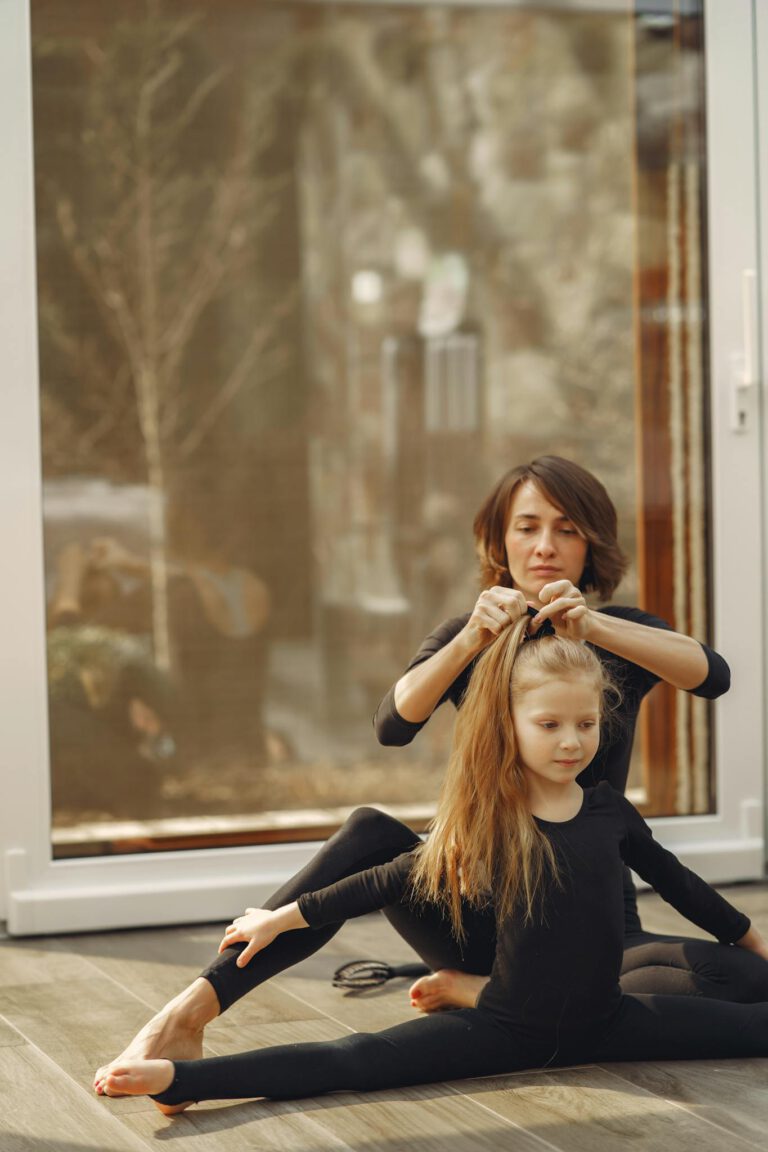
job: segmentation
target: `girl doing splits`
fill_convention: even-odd
[[[529,620],[521,618],[491,644],[478,663],[457,721],[453,751],[429,841],[390,861],[268,910],[249,909],[227,928],[219,950],[245,969],[297,937],[321,935],[345,919],[378,909],[409,905],[441,914],[459,946],[467,937],[472,914],[492,906],[499,932],[493,969],[475,1007],[426,1015],[379,1033],[349,1035],[337,1041],[289,1045],[212,1059],[124,1059],[96,1081],[96,1091],[107,1094],[151,1094],[166,1112],[203,1099],[307,1096],[337,1090],[363,1091],[560,1065],[627,1060],[768,1056],[768,1002],[746,1005],[704,998],[623,994],[619,985],[624,936],[623,867],[630,865],[684,915],[719,939],[719,947],[749,954],[764,964],[768,948],[749,920],[657,843],[637,811],[605,781],[583,790],[577,780],[596,756],[605,703],[614,694],[600,661],[588,646],[554,636],[524,643]]]

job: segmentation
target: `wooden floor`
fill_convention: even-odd
[[[417,1150],[421,1152],[544,1152],[615,1152],[619,1149],[718,1152],[765,1148],[768,1125],[768,1060],[623,1064],[514,1075],[359,1096],[342,1094],[298,1102],[202,1104],[174,1119],[164,1118],[144,1097],[109,1101],[92,1095],[91,1072],[134,1033],[150,1013],[197,974],[219,940],[218,925],[25,940],[0,939],[0,1152],[144,1152],[164,1146],[191,1152],[237,1152],[254,1149],[313,1152]],[[402,979],[363,996],[346,996],[329,986],[332,969],[347,959],[378,957],[394,962],[413,957],[380,916],[347,925],[325,951],[255,992],[209,1028],[209,1052],[219,1054],[276,1043],[337,1037],[351,1030],[374,1030],[411,1017]],[[768,935],[768,885],[731,888],[729,896]],[[649,930],[680,931],[683,922],[654,896],[642,896],[641,915]]]

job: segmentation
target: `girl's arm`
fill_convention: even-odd
[[[297,901],[276,910],[253,908],[247,908],[243,916],[236,917],[226,930],[218,949],[219,954],[236,943],[245,942],[246,946],[238,956],[236,962],[237,967],[244,967],[256,953],[268,946],[282,932],[309,927],[299,909]]]
[[[410,742],[475,658],[508,626],[529,610],[521,591],[498,586],[482,591],[469,617],[448,621],[427,638],[408,669],[389,691],[380,704],[374,718],[374,727],[381,744],[401,746]]]
[[[248,908],[243,916],[235,918],[227,928],[218,949],[219,953],[237,943],[247,944],[236,960],[237,966],[244,967],[256,953],[268,946],[282,932],[308,928],[318,928],[328,924],[339,923],[401,901],[407,885],[414,853],[408,852],[385,864],[376,866],[342,879],[323,889],[301,895],[298,900],[275,910]]]
[[[625,832],[621,848],[623,860],[652,886],[663,899],[677,909],[683,916],[715,937],[722,943],[735,944],[757,951],[764,945],[756,930],[752,930],[749,918],[737,909],[700,877],[682,864],[674,855],[656,842],[648,825],[627,799],[603,784],[598,786],[611,792],[623,820]]]
[[[566,580],[544,585],[539,595],[544,605],[533,622],[533,628],[545,620],[550,619],[558,634],[587,642],[641,667],[677,688],[698,693],[709,698],[715,698],[727,691],[730,685],[730,674],[727,664],[720,655],[689,636],[676,632],[656,618],[648,616],[654,623],[650,625],[624,617],[615,610],[599,611],[588,607],[580,590]]]

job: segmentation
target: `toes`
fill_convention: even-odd
[[[113,1070],[102,1080],[102,1093],[110,1096],[123,1095],[136,1091],[136,1078],[125,1069],[119,1068]]]

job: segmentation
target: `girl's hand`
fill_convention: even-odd
[[[557,636],[577,640],[587,639],[590,629],[592,612],[587,605],[582,592],[567,579],[546,584],[539,592],[539,600],[543,606],[531,623],[531,632],[536,633],[545,619],[551,620]]]
[[[244,915],[236,918],[227,928],[218,949],[219,954],[235,943],[246,942],[247,946],[236,959],[237,967],[244,967],[256,953],[270,944],[282,930],[275,912],[265,909],[247,908]]]
[[[465,626],[465,631],[479,650],[486,647],[509,626],[527,613],[528,605],[522,591],[501,586],[496,586],[482,591]]]

